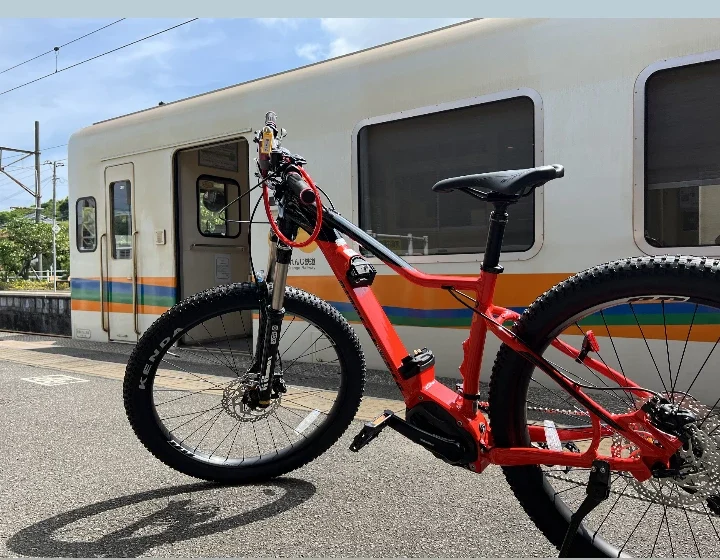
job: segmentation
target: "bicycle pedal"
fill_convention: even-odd
[[[386,427],[389,420],[395,414],[391,411],[387,410],[382,415],[371,422],[365,424],[359,434],[354,439],[349,448],[352,452],[357,452],[365,446],[371,441],[376,438],[379,433]]]

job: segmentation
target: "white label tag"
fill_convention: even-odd
[[[215,285],[219,285],[231,282],[231,256],[228,254],[215,254]]]
[[[296,433],[300,434],[305,431],[320,414],[319,410],[315,409],[308,414],[295,429]]]
[[[549,420],[544,420],[544,430],[547,444],[549,449],[556,451],[562,451],[562,446],[557,430],[553,421]]]

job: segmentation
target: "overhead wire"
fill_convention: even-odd
[[[6,94],[54,75],[76,67],[91,61],[128,47],[151,38],[188,24],[199,19],[200,18],[193,18],[186,21],[142,38],[113,49],[71,65],[60,69],[54,72],[24,83],[4,91],[0,92],[0,96]]]
[[[8,68],[4,70],[0,71],[0,74],[2,74],[26,64],[53,52],[57,53],[60,49],[64,47],[103,30],[122,21],[127,18],[120,18],[120,19],[75,39],[56,47],[41,54],[24,61]]]

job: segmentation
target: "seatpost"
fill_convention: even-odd
[[[490,216],[490,222],[483,262],[481,267],[482,271],[495,274],[499,274],[503,272],[503,267],[499,265],[499,262],[503,237],[508,218],[507,208],[510,203],[506,201],[494,201],[492,203],[494,208]]]

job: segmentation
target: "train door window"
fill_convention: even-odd
[[[97,244],[96,204],[94,197],[84,197],[78,199],[76,203],[76,240],[78,252],[91,252],[95,251]]]
[[[240,233],[240,226],[238,222],[240,214],[239,187],[238,183],[231,179],[201,175],[197,181],[197,189],[198,213],[197,217],[198,229],[203,236],[214,237],[237,238]]]
[[[438,195],[430,190],[434,183],[445,178],[493,171],[533,167],[535,160],[535,103],[529,96],[520,96],[470,106],[366,125],[358,132],[359,192],[360,225],[363,229],[372,233],[381,242],[400,255],[427,255],[483,253],[492,205],[474,200],[470,204],[460,196]],[[535,202],[533,193],[513,206],[502,247],[505,252],[525,252],[533,246],[535,238]]]
[[[655,247],[695,247],[720,245],[720,96],[720,60],[660,70],[650,75],[645,84],[645,154],[644,225],[646,242]]]
[[[110,186],[111,214],[112,257],[119,260],[132,259],[132,208],[131,185],[129,180],[112,182]]]

